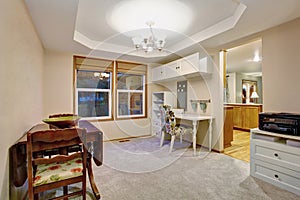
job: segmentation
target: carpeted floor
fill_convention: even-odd
[[[296,195],[249,176],[250,172],[249,163],[222,154],[214,153],[209,153],[202,149],[198,149],[197,155],[193,157],[193,152],[188,143],[181,144],[177,141],[174,146],[175,150],[170,154],[167,153],[169,146],[167,140],[163,148],[159,148],[159,138],[151,137],[153,138],[142,138],[132,139],[127,142],[105,142],[104,147],[104,165],[100,167],[94,166],[95,179],[102,196],[102,200],[186,200],[204,200],[208,199],[213,200],[228,199],[232,200],[249,199],[262,199],[287,200],[300,199],[300,197]]]
[[[63,193],[62,189],[56,189],[54,190],[48,191],[40,194],[39,200],[46,200],[59,196],[61,196]],[[89,200],[95,200],[94,196],[91,189],[89,188],[87,188],[86,199]],[[71,186],[70,185],[69,191],[75,192],[81,189],[81,184],[75,184]],[[83,198],[80,196],[77,196],[69,198],[69,200],[80,200]],[[88,179],[87,180],[87,184],[89,184]],[[27,198],[28,200],[28,197]]]

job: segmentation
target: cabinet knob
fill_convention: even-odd
[[[278,180],[279,180],[279,176],[276,174],[273,176]]]
[[[274,153],[274,157],[278,158],[279,155],[276,153]]]

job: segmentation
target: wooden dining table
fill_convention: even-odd
[[[19,139],[10,149],[10,182],[16,187],[23,186],[27,179],[27,152],[26,148],[27,140],[27,134],[33,132],[45,130],[49,130],[50,126],[44,123],[42,124],[38,124],[34,126]],[[103,133],[91,123],[85,120],[81,120],[77,123],[79,128],[85,128],[87,131],[87,137],[86,137],[88,153],[87,163],[87,167],[88,175],[91,187],[96,198],[96,199],[100,199],[100,193],[95,182],[94,177],[92,166],[92,159],[97,166],[101,166],[103,161]]]

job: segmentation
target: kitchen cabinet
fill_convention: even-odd
[[[213,69],[213,64],[211,60],[207,57],[201,58],[200,60],[199,53],[196,53],[182,58],[152,69],[152,81],[155,82],[160,82],[185,79],[185,77],[204,76],[211,74]]]
[[[166,73],[165,79],[173,78],[176,77],[181,74],[181,62],[179,61],[175,61],[170,63],[164,65],[164,66]]]
[[[233,106],[233,124],[235,129],[238,129],[249,130],[253,128],[257,128],[258,127],[259,119],[259,113],[262,112],[262,105],[260,104],[225,104],[228,105]]]
[[[250,175],[257,178],[279,187],[294,193],[300,196],[300,140],[299,136],[294,136],[264,131],[257,129],[251,129],[250,146]]]
[[[152,110],[151,123],[152,135],[155,135],[160,136],[163,124],[162,123],[161,117],[161,113],[160,109],[162,105],[170,105],[173,109],[176,105],[176,99],[175,95],[171,92],[167,91],[163,91],[161,92],[156,92],[152,93]]]
[[[224,144],[224,148],[231,146],[231,142],[233,141],[233,106],[224,106],[224,126],[223,130]]]
[[[208,74],[212,73],[213,68],[213,64],[211,60],[207,57],[203,57],[205,58],[201,58],[199,62],[199,72],[204,74]]]
[[[165,79],[165,67],[163,66],[158,66],[160,67],[156,67],[152,69],[152,81],[157,81]]]
[[[242,117],[241,119],[242,113],[242,107],[240,106],[233,106],[233,123],[234,127],[243,127],[242,122]]]
[[[198,63],[200,63],[198,54],[193,54],[191,55],[186,57],[180,61],[181,63],[180,71],[179,75],[183,76],[186,75],[192,74],[197,72],[200,71],[200,68]]]

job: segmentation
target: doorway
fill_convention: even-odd
[[[253,112],[252,106],[263,104],[262,83],[262,39],[257,39],[229,49],[227,49],[226,64],[226,84],[224,89],[225,99],[224,97],[225,105],[229,106],[232,105],[235,109],[233,113],[233,128],[231,145],[225,148],[224,149],[224,154],[248,162],[250,161],[250,129],[258,127],[258,115],[261,110],[251,113],[252,117],[246,116],[250,113],[242,110],[250,105]],[[252,119],[256,122],[250,121]],[[246,126],[250,124],[252,126]]]

